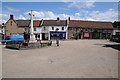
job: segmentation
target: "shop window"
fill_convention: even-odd
[[[46,30],[46,27],[43,27],[43,30]]]
[[[65,38],[65,34],[63,34],[63,38]]]
[[[36,31],[36,28],[34,28],[34,31]]]
[[[120,32],[116,32],[116,35],[120,35]]]

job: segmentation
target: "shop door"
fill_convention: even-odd
[[[95,31],[96,32],[92,32],[92,39],[100,39],[100,33]]]
[[[42,40],[45,40],[45,33],[42,33]]]

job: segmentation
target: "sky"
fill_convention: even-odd
[[[0,23],[4,22],[5,23],[9,18],[10,14],[12,14],[14,15],[14,19],[16,20],[20,19],[25,20],[30,19],[30,16],[28,15],[30,12],[30,10],[33,10],[33,14],[35,15],[34,18],[36,20],[40,20],[42,19],[47,20],[51,19],[56,20],[58,16],[61,20],[65,20],[69,18],[67,17],[69,17],[74,20],[83,20],[100,21],[108,21],[112,22],[118,20],[118,2],[96,2],[94,1],[90,2],[86,1],[84,2],[2,2],[2,13],[0,13],[0,18],[2,18],[2,20],[0,20]]]

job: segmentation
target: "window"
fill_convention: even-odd
[[[24,28],[24,31],[27,32],[27,28]]]
[[[35,34],[35,38],[37,39],[37,34]]]
[[[34,31],[36,31],[36,28],[34,28]]]
[[[64,27],[62,27],[62,30],[64,30]]]
[[[11,25],[12,27],[12,23],[13,23],[11,20]]]
[[[38,38],[40,38],[40,34],[39,33]]]
[[[52,27],[52,30],[54,30],[54,27]]]

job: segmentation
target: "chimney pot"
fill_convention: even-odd
[[[68,17],[69,22],[70,21],[70,17]]]
[[[1,24],[4,25],[4,23]]]
[[[59,19],[61,18],[57,17],[57,21],[61,20]]]
[[[10,15],[10,19],[13,19],[13,15]]]

